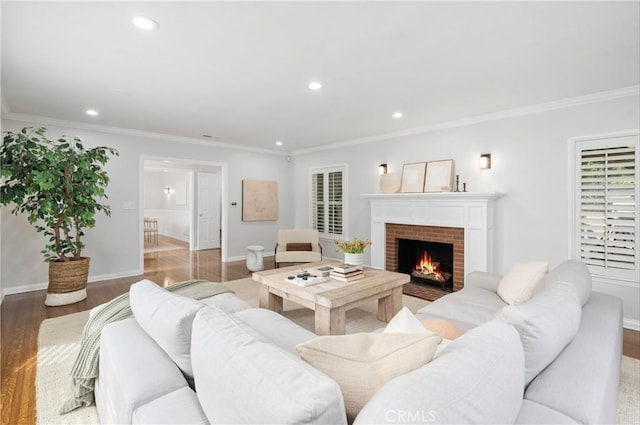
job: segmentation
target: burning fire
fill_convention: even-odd
[[[425,251],[422,256],[417,263],[415,269],[422,272],[426,274],[433,274],[437,273],[437,269],[438,263],[432,262],[430,255]]]
[[[415,271],[426,277],[439,282],[443,282],[446,280],[443,274],[439,270],[438,272],[439,263],[432,260],[428,252],[424,251],[423,252],[422,256],[416,264]]]

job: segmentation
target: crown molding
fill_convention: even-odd
[[[234,145],[229,143],[214,141],[206,141],[193,138],[165,134],[132,129],[70,121],[46,117],[15,113],[10,112],[7,104],[6,108],[3,101],[3,109],[2,114],[3,118],[19,121],[23,121],[36,124],[75,128],[84,130],[135,137],[195,145],[247,151],[256,153],[260,153],[273,155],[286,156],[292,154],[288,152]]]
[[[191,138],[117,127],[92,124],[24,114],[12,113],[6,101],[2,97],[2,114],[3,118],[40,124],[75,128],[106,133],[196,145],[238,150],[282,156],[307,154],[312,153],[413,135],[425,134],[446,129],[468,126],[480,123],[505,119],[600,102],[627,97],[640,95],[640,85],[594,93],[587,95],[511,109],[420,127],[338,142],[312,148],[288,152],[234,145],[229,143],[213,141],[207,141]]]
[[[298,155],[311,153],[367,143],[386,140],[399,137],[423,134],[447,129],[467,126],[490,121],[494,121],[572,107],[627,97],[640,95],[640,85],[594,93],[587,95],[511,109],[441,123],[428,126],[420,127],[344,141],[307,149],[293,151],[291,155]]]

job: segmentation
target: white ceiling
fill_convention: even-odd
[[[223,142],[239,146],[294,152],[319,146],[416,128],[519,107],[637,85],[640,81],[640,2],[196,2],[2,2],[2,89],[4,106],[9,116],[28,115]],[[160,23],[158,31],[142,32],[129,22],[134,15],[146,15]],[[324,87],[316,93],[306,88],[311,80],[320,80]],[[100,111],[99,117],[89,117],[83,112],[90,107]],[[401,120],[390,117],[395,110],[405,113]],[[274,145],[276,139],[285,142],[281,148]]]

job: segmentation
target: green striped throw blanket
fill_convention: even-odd
[[[70,373],[72,380],[72,398],[66,402],[60,410],[60,414],[66,414],[78,408],[91,405],[94,401],[95,380],[98,375],[98,369],[100,346],[100,337],[102,328],[107,324],[128,318],[133,316],[129,301],[129,293],[127,292],[105,304],[90,317],[83,330],[80,340],[80,349]],[[166,287],[167,290],[183,296],[195,299],[201,299],[232,291],[221,284],[202,280],[190,280],[173,284]]]

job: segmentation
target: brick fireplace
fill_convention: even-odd
[[[390,270],[397,268],[397,237],[421,240],[454,244],[454,266],[453,289],[458,290],[463,287],[465,274],[474,271],[494,272],[493,247],[493,203],[502,195],[496,193],[449,192],[447,193],[402,193],[361,195],[369,200],[371,209],[371,256],[370,265],[376,268]]]
[[[398,255],[399,251],[398,247],[400,239],[408,239],[418,241],[433,242],[453,245],[453,256],[452,260],[453,266],[452,270],[453,274],[453,291],[462,289],[464,282],[464,228],[433,226],[412,225],[392,223],[386,223],[385,234],[386,232],[386,244],[385,270],[394,271],[406,272],[398,269]]]

